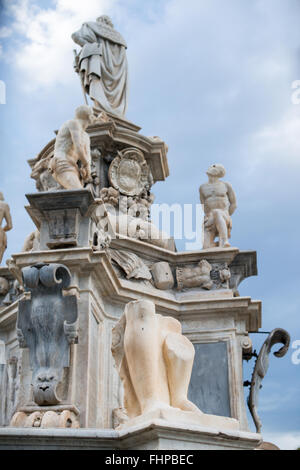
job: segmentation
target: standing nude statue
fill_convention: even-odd
[[[6,232],[11,230],[13,228],[9,205],[4,201],[4,199],[3,195],[0,191],[0,263],[2,262],[3,256],[5,251],[7,247],[7,237]],[[2,223],[4,219],[6,221],[6,225],[2,228]]]
[[[204,207],[205,218],[204,219],[204,236],[203,249],[215,247],[230,247],[229,241],[228,241],[231,235],[232,223],[231,216],[237,208],[235,193],[230,183],[220,181],[220,178],[225,177],[225,169],[223,165],[219,164],[215,164],[210,166],[207,172],[208,178],[208,182],[200,186],[200,200]],[[215,242],[215,237],[219,237],[219,241]]]
[[[50,160],[49,169],[52,173],[55,180],[65,189],[83,189],[84,183],[88,183],[91,179],[91,171],[90,167],[91,163],[90,142],[90,138],[86,131],[88,125],[93,122],[93,113],[91,108],[85,105],[76,108],[75,118],[63,124],[58,133],[56,140],[54,152],[54,157]]]

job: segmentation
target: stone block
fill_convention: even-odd
[[[152,268],[152,273],[154,281],[155,286],[157,289],[164,290],[172,289],[174,286],[174,278],[169,263],[165,262],[160,262],[155,264],[154,264]]]

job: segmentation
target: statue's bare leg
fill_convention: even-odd
[[[160,332],[155,312],[155,306],[152,302],[146,301],[138,301],[131,304],[126,314],[126,327],[124,339],[124,346],[127,362],[132,384],[139,402],[142,414],[164,407],[169,404],[169,394],[167,389],[167,404],[166,401],[166,394],[161,392],[161,381],[159,375],[159,360],[161,352]]]
[[[221,210],[216,209],[213,212],[215,224],[218,232],[219,238],[219,247],[229,247],[230,245],[228,241],[228,233],[227,222]]]
[[[167,367],[167,371],[171,401],[171,405],[176,408],[186,411],[190,411],[202,413],[198,408],[198,407],[188,400],[187,396],[192,370],[195,352],[192,344],[186,337],[181,334],[175,333],[169,333],[166,337],[164,344],[164,356]]]
[[[56,174],[55,177],[56,180],[63,188],[68,189],[82,189],[83,187],[78,175],[76,175],[75,171],[64,171],[66,172],[60,174]]]
[[[1,264],[7,245],[7,237],[5,231],[2,229],[0,229],[0,262]]]
[[[215,245],[214,241],[215,237],[215,231],[213,230],[207,230],[204,226],[204,236],[203,245],[203,249],[206,249],[214,247]]]

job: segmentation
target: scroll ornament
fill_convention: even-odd
[[[41,263],[34,266],[23,268],[22,273],[25,292],[32,294],[29,300],[27,296],[19,302],[17,326],[17,332],[20,348],[29,348],[30,360],[30,366],[33,372],[32,378],[33,394],[34,401],[39,405],[55,405],[62,402],[57,393],[57,389],[62,380],[64,368],[70,366],[70,345],[78,342],[77,325],[78,311],[76,295],[65,295],[69,291],[62,291],[70,286],[71,274],[66,266],[58,264],[45,264]]]
[[[257,358],[252,376],[248,400],[248,406],[256,427],[257,433],[261,432],[262,423],[257,411],[258,405],[259,391],[262,387],[262,382],[269,368],[269,355],[273,346],[281,342],[283,346],[273,354],[277,357],[280,358],[285,356],[289,348],[290,340],[290,335],[285,329],[274,329],[269,335],[263,345]]]

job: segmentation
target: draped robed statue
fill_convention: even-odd
[[[103,15],[97,18],[96,22],[91,21],[83,24],[79,30],[71,35],[74,42],[82,47],[81,51],[76,55],[75,66],[75,70],[79,73],[85,93],[89,95],[93,102],[94,109],[99,112],[104,111],[124,117],[126,112],[128,97],[128,69],[126,53],[127,44],[121,35],[115,30],[112,22],[108,16]]]

